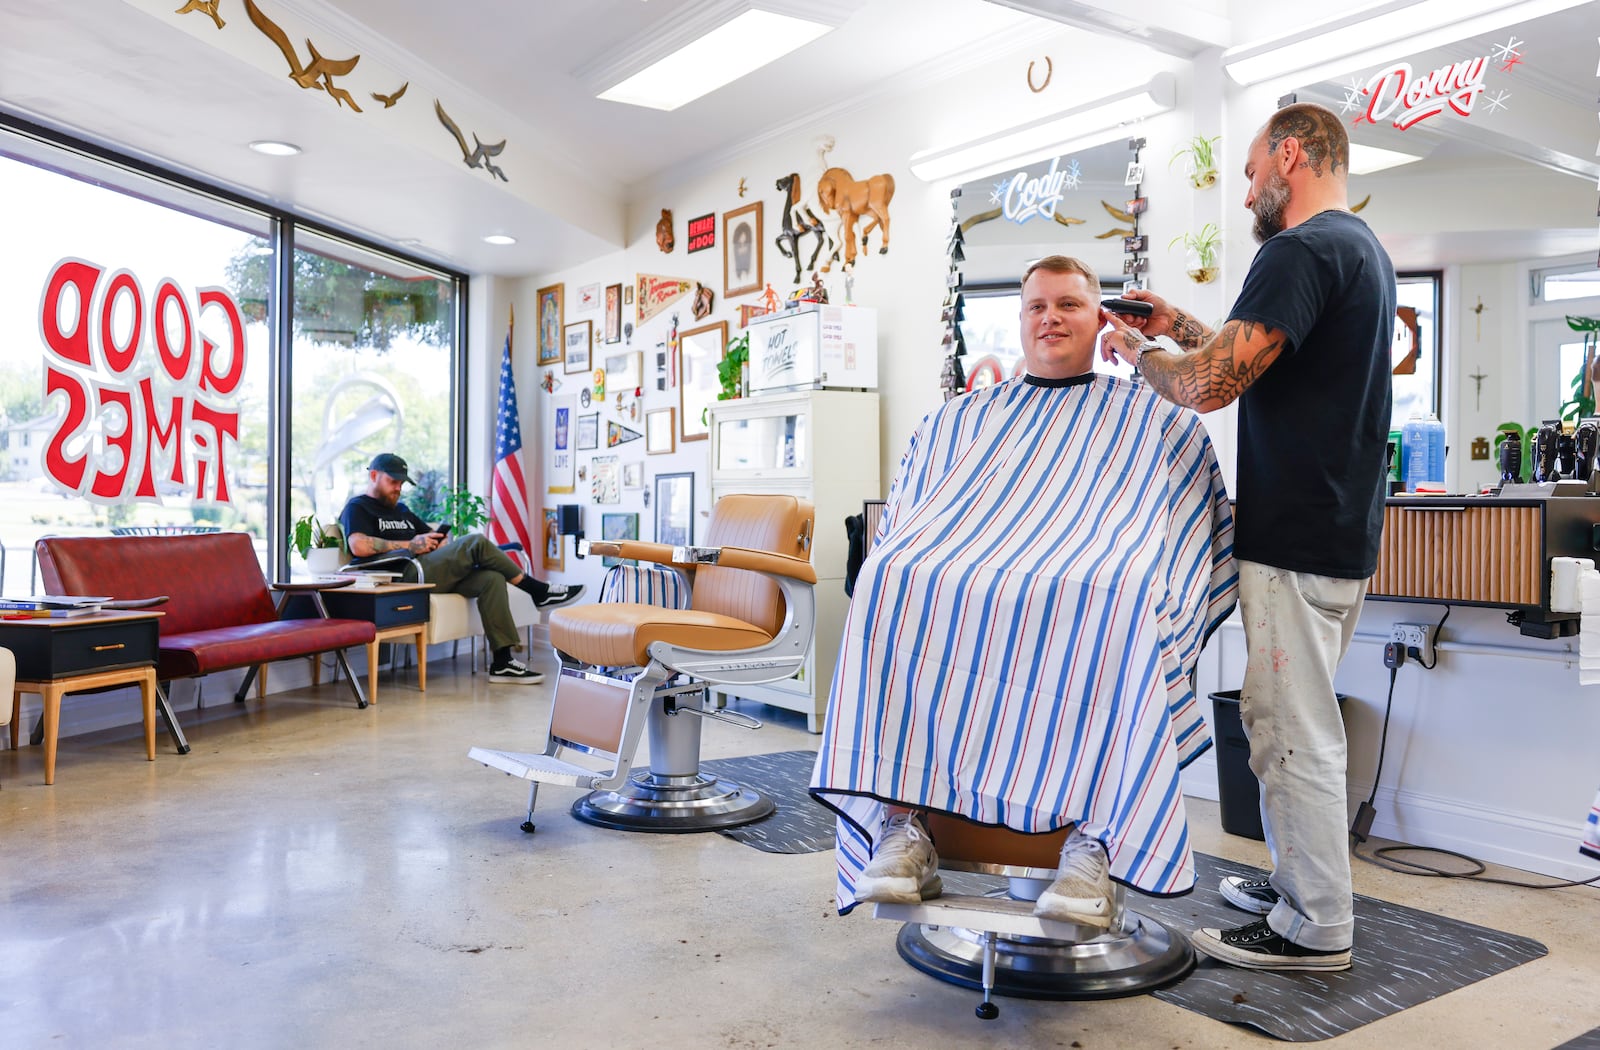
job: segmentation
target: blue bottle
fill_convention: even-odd
[[[1417,492],[1420,483],[1428,483],[1428,487],[1434,491],[1442,491],[1445,472],[1445,427],[1431,412],[1425,418],[1414,414],[1403,428],[1402,437],[1405,469],[1404,478],[1407,492]]]

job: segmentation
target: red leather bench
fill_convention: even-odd
[[[35,544],[45,593],[72,595],[103,595],[124,599],[168,595],[159,624],[158,704],[180,753],[190,750],[168,702],[167,682],[243,667],[251,668],[233,699],[242,703],[258,671],[271,661],[334,652],[360,707],[368,704],[342,650],[373,641],[376,633],[372,622],[340,619],[280,619],[248,533],[230,532],[198,535],[103,537],[45,537]]]

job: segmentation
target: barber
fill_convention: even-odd
[[[1376,568],[1385,492],[1386,446],[1391,416],[1390,344],[1396,309],[1396,283],[1391,261],[1370,228],[1348,208],[1349,142],[1342,121],[1324,106],[1295,103],[1276,112],[1251,142],[1245,169],[1255,237],[1261,244],[1226,322],[1217,332],[1150,291],[1126,293],[1154,307],[1148,319],[1105,315],[1113,329],[1101,337],[1102,356],[1126,361],[1167,400],[1207,413],[1239,400],[1235,549],[1248,657],[1240,710],[1251,748],[1250,766],[1261,783],[1264,825],[1274,867],[1270,879],[1225,878],[1220,888],[1228,903],[1263,918],[1232,929],[1199,929],[1192,938],[1195,949],[1232,965],[1262,970],[1337,970],[1349,968],[1354,929],[1346,823],[1346,740],[1332,682],[1358,619],[1367,580]],[[1167,335],[1182,353],[1151,341]]]

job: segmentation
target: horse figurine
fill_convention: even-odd
[[[781,209],[781,231],[775,241],[783,257],[794,259],[795,266],[795,284],[800,283],[803,271],[798,242],[804,235],[815,234],[818,240],[804,269],[814,270],[819,256],[830,239],[823,221],[811,208],[809,202],[802,200],[801,181],[798,173],[792,173],[776,180],[776,188],[785,194],[785,201]]]
[[[865,180],[856,181],[847,169],[833,167],[826,170],[818,181],[816,194],[823,211],[837,211],[841,221],[840,241],[844,243],[846,267],[853,266],[856,255],[856,220],[863,215],[868,216],[861,232],[862,249],[867,247],[869,234],[875,228],[881,229],[879,255],[889,251],[889,207],[895,188],[893,176],[886,173],[874,175]],[[831,260],[821,268],[826,273],[830,268]]]

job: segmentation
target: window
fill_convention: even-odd
[[[1436,272],[1399,274],[1397,278],[1397,312],[1393,356],[1391,429],[1400,430],[1413,415],[1442,417],[1440,410],[1439,316],[1441,275]]]
[[[1531,297],[1534,304],[1600,296],[1600,269],[1588,264],[1573,265],[1533,270],[1531,274]]]

